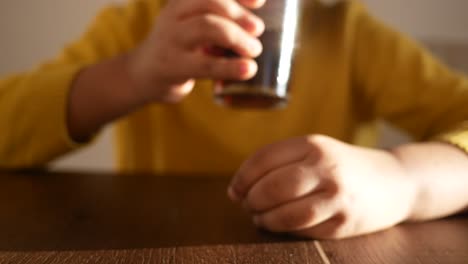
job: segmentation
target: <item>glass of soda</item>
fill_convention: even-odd
[[[245,81],[240,81],[224,80],[215,82],[214,91],[215,101],[222,105],[237,108],[281,108],[287,105],[289,99],[290,85],[290,78],[292,70],[297,41],[297,37],[302,5],[301,0],[267,0],[264,6],[259,9],[254,11],[264,21],[266,28],[260,39],[263,45],[263,51],[261,55],[255,59],[258,66],[258,72],[252,79]]]

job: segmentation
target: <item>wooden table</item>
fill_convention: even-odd
[[[339,241],[310,241],[272,234],[256,229],[242,210],[229,202],[225,195],[228,177],[160,177],[153,175],[133,175],[85,174],[36,172],[32,173],[0,173],[0,263],[24,264],[47,263],[214,263],[358,263],[468,263],[468,217],[462,216],[421,224],[407,224],[376,234]]]

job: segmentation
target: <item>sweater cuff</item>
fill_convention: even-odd
[[[36,132],[44,135],[49,133],[49,136],[36,138],[42,138],[45,140],[41,144],[44,148],[42,153],[45,159],[58,157],[70,151],[77,149],[90,143],[94,137],[84,142],[79,142],[72,139],[69,132],[67,124],[68,102],[70,98],[70,91],[76,78],[86,65],[66,65],[44,74],[36,76],[34,81],[48,86],[40,85],[35,89],[42,89],[42,91],[37,91],[30,95],[44,96],[46,103],[41,104],[36,110],[38,113],[34,116],[37,118],[43,117],[42,124]],[[48,161],[38,158],[39,163]],[[37,157],[38,153],[32,153],[32,157]]]

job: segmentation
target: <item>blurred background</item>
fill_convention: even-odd
[[[53,57],[65,44],[77,38],[85,29],[100,8],[106,5],[125,2],[126,0],[15,0],[13,1],[0,1],[0,76],[26,70],[49,58]],[[421,41],[431,49],[434,53],[453,67],[468,73],[468,0],[361,0],[366,3],[373,14],[389,24]],[[58,169],[72,169],[105,171],[114,169],[114,163],[112,145],[112,133],[111,128],[106,128],[101,136],[93,145],[61,159],[53,165]],[[386,125],[381,125],[382,135],[380,145],[385,147],[405,139],[402,135]]]

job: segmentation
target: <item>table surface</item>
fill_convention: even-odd
[[[0,263],[143,263],[300,263],[447,263],[468,263],[468,217],[461,216],[425,223],[401,225],[385,231],[365,236],[337,241],[314,241],[273,234],[257,229],[253,226],[248,215],[226,198],[225,191],[228,181],[228,177],[185,176],[130,175],[30,172],[26,173],[0,173]]]

